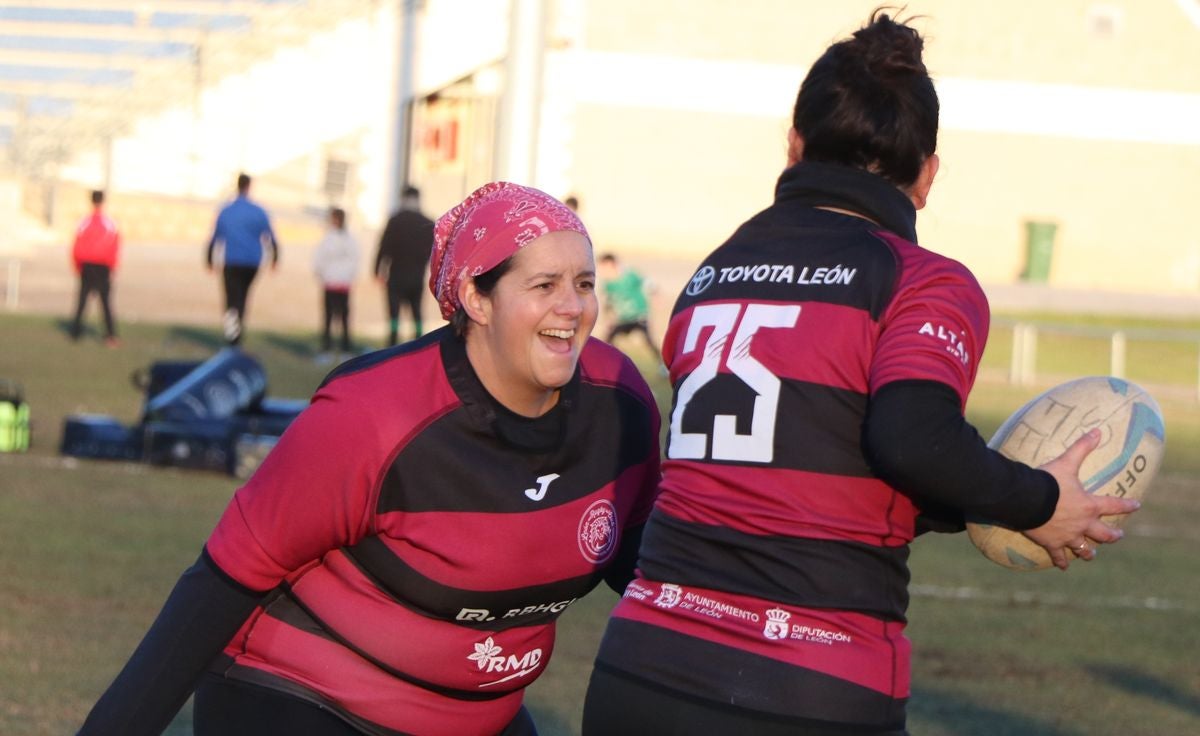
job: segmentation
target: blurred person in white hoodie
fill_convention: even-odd
[[[350,291],[357,274],[360,254],[359,244],[345,228],[345,211],[335,207],[330,210],[329,220],[330,226],[313,255],[313,270],[323,288],[324,319],[320,353],[316,362],[324,364],[333,362],[331,326],[335,318],[341,321],[340,351],[346,355],[351,354],[350,319]]]

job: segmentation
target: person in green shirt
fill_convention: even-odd
[[[639,332],[657,359],[661,351],[654,341],[648,328],[649,304],[645,279],[636,271],[622,265],[613,253],[604,253],[598,260],[598,271],[603,280],[604,308],[612,323],[605,341],[611,344],[619,336]]]

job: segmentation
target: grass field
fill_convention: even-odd
[[[963,536],[923,537],[914,545],[910,635],[916,648],[910,730],[920,736],[1050,734],[1062,736],[1121,734],[1189,735],[1200,733],[1200,590],[1193,553],[1200,539],[1200,403],[1185,390],[1168,390],[1165,385],[1194,386],[1196,364],[1186,359],[1186,343],[1157,345],[1151,377],[1138,376],[1131,358],[1130,379],[1164,384],[1159,394],[1167,420],[1168,452],[1165,468],[1146,507],[1131,520],[1123,543],[1103,550],[1097,563],[1074,565],[1069,572],[1014,573],[988,563]],[[127,377],[154,360],[204,358],[221,345],[214,330],[130,324],[121,350],[107,350],[94,339],[71,344],[52,318],[0,315],[0,377],[23,382],[34,414],[33,449],[23,455],[0,455],[0,735],[70,734],[135,645],[183,568],[190,564],[237,484],[221,474],[62,458],[56,454],[63,415],[82,412],[109,413],[130,424],[137,419],[141,397]],[[544,736],[577,733],[581,702],[593,654],[614,594],[602,589],[580,602],[561,619],[558,647],[546,675],[530,688],[528,700]],[[311,336],[252,332],[245,347],[266,365],[272,397],[306,397],[327,370],[313,366]],[[987,378],[978,384],[968,413],[986,435],[1041,386],[1014,388]],[[1070,346],[1043,350],[1049,373],[1071,373]],[[171,733],[188,733],[189,713],[184,709]],[[654,376],[656,392],[666,398],[664,381]],[[1105,371],[1088,365],[1074,375]]]

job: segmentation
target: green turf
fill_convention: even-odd
[[[1193,559],[1200,528],[1200,405],[1192,397],[1172,393],[1162,402],[1168,429],[1168,462],[1146,507],[1130,520],[1128,538],[1091,565],[1076,564],[1069,572],[1016,573],[991,565],[961,535],[921,538],[914,546],[910,635],[915,649],[910,727],[914,735],[1011,735],[1200,734],[1200,668],[1196,667],[1200,598]],[[60,458],[56,452],[63,416],[75,412],[103,412],[130,423],[136,419],[141,399],[127,377],[153,360],[203,358],[221,345],[215,331],[129,324],[120,350],[107,350],[95,339],[72,344],[48,318],[0,315],[0,376],[24,383],[35,415],[34,447],[24,455],[0,455],[0,735],[70,734],[136,644],[181,570],[191,562],[237,484],[222,474]],[[546,674],[530,688],[528,700],[544,736],[576,734],[591,659],[615,595],[604,588],[575,605],[561,620],[556,651]],[[328,370],[312,366],[312,337],[252,332],[245,347],[264,361],[272,396],[305,397]],[[973,395],[968,412],[985,435],[1044,386],[1010,387],[984,378]],[[669,389],[648,360],[644,367],[665,410],[669,405]],[[1195,378],[1182,367],[1164,378],[1188,386]],[[182,712],[171,733],[188,733],[189,713]]]

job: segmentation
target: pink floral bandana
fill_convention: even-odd
[[[573,211],[553,197],[539,190],[507,182],[492,182],[479,188],[462,202],[440,217],[435,226],[429,287],[439,304],[442,316],[448,320],[459,307],[459,287],[463,280],[487,272],[542,235],[558,231],[573,231],[588,237],[585,227]]]

